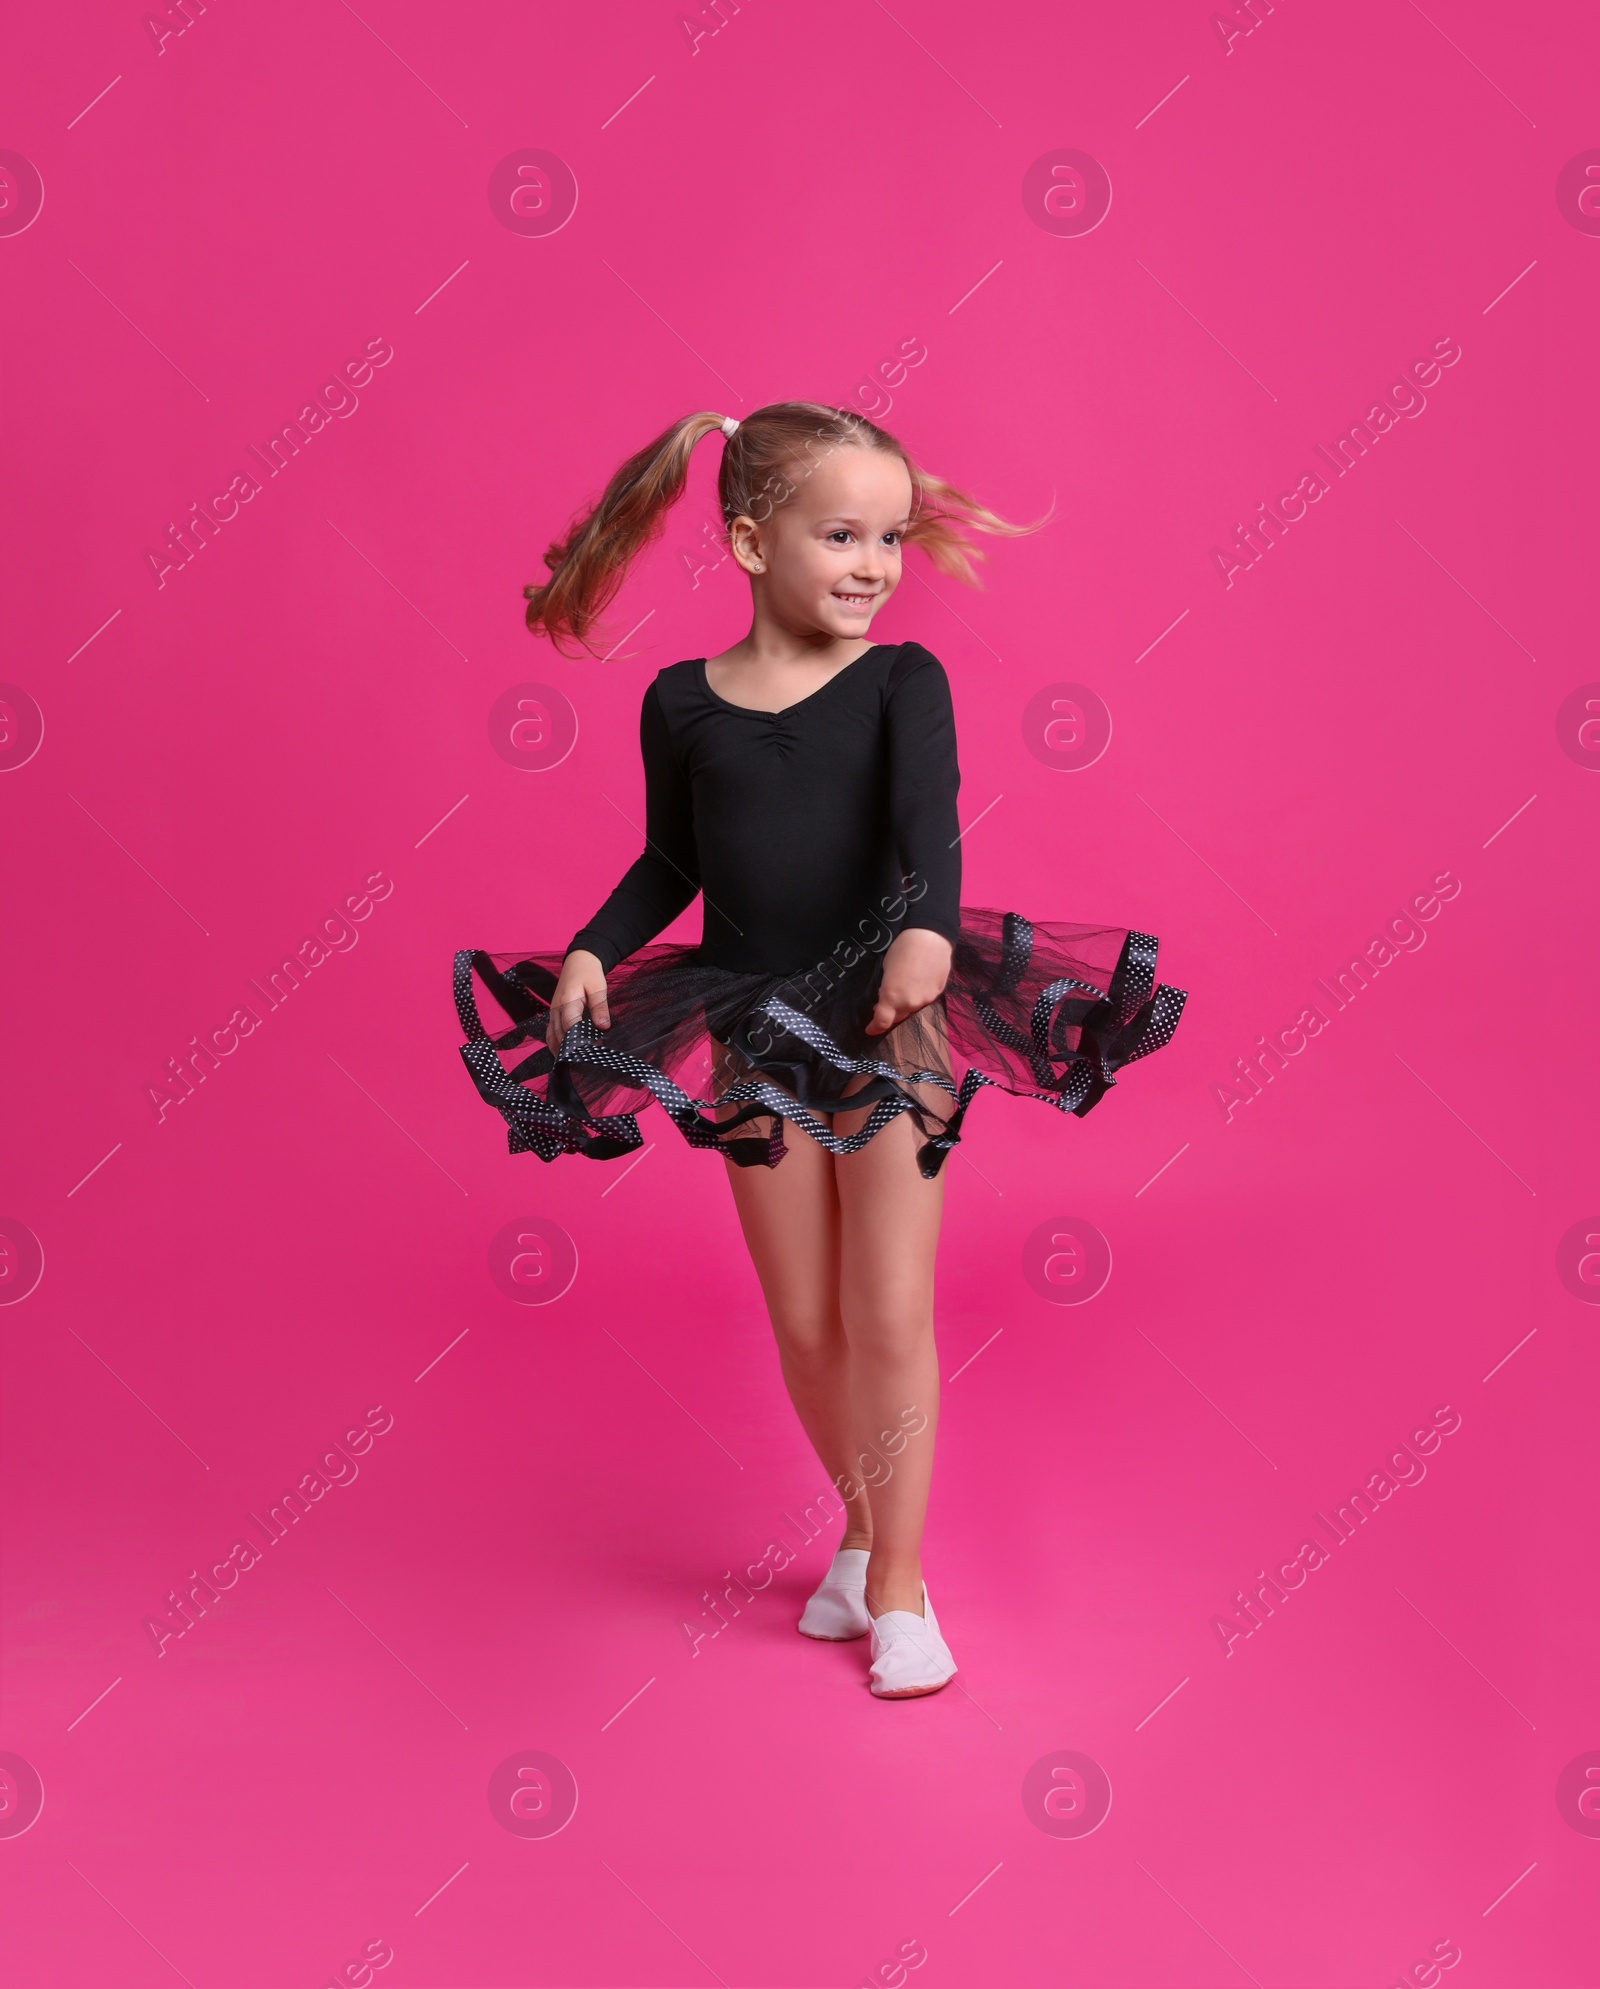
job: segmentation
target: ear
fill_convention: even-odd
[[[767,562],[762,529],[751,517],[742,514],[731,521],[728,529],[731,549],[735,558],[746,572],[752,574],[763,569]]]

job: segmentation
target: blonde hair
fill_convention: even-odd
[[[809,473],[809,466],[837,447],[861,447],[896,454],[909,473],[914,500],[903,543],[921,546],[940,570],[968,585],[979,585],[976,563],[986,557],[968,534],[1020,536],[1042,524],[1012,524],[942,478],[920,467],[894,435],[851,410],[818,403],[782,402],[762,407],[740,421],[724,447],[717,483],[725,525],[742,515],[763,523],[798,487],[789,472]],[[565,538],[551,543],[543,558],[551,578],[525,588],[529,631],[546,634],[561,654],[597,653],[588,637],[618,591],[633,560],[659,534],[668,511],[685,489],[692,452],[702,437],[723,428],[723,416],[701,411],[682,418],[617,468],[596,505],[573,521]]]

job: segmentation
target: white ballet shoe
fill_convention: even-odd
[[[869,1678],[870,1690],[877,1696],[894,1697],[917,1696],[941,1690],[956,1674],[958,1667],[940,1632],[924,1585],[922,1616],[906,1610],[891,1610],[870,1619],[872,1661]]]
[[[836,1552],[826,1576],[806,1604],[797,1626],[801,1633],[820,1640],[843,1641],[858,1638],[868,1633],[870,1620],[865,1601],[865,1580],[869,1551],[864,1549],[841,1549]]]

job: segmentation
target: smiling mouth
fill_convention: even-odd
[[[833,598],[849,609],[858,610],[868,607],[879,598],[877,594],[861,593],[850,593],[834,589]]]

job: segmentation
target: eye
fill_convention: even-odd
[[[837,528],[827,535],[827,541],[835,543],[850,543],[854,537],[846,528]]]
[[[903,534],[898,529],[887,532],[883,536],[884,543],[897,548],[901,545]]]

